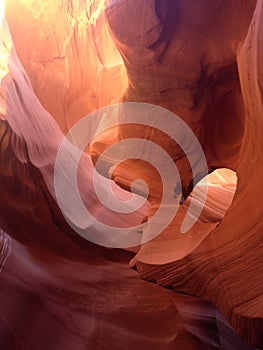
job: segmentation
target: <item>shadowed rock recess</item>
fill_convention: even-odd
[[[0,31],[0,279],[0,350],[102,350],[107,349],[174,350],[242,350],[263,349],[263,134],[263,0],[54,0],[5,0],[5,16]],[[101,120],[96,134],[81,156],[76,177],[81,199],[93,216],[85,221],[78,217],[74,197],[65,197],[66,213],[58,203],[55,181],[57,155],[65,135],[82,118],[103,107],[124,102],[134,102],[159,106],[179,116],[190,128],[202,147],[206,159],[208,172],[195,178],[188,156],[174,140],[156,127],[154,116],[151,125],[131,123],[100,130],[105,120]],[[163,189],[162,178],[153,165],[153,159],[127,159],[119,163],[117,158],[102,155],[111,145],[133,138],[155,143],[171,157],[181,179],[181,189],[176,185],[170,189],[179,199],[178,210],[166,228],[151,240],[144,240],[149,222],[162,206]],[[93,244],[72,229],[85,226],[88,238],[108,232],[101,232],[97,220],[115,228],[140,227],[143,244],[120,249]],[[111,199],[112,192],[117,194],[124,207],[133,208],[129,201],[134,179],[143,179],[148,185],[148,193],[138,188],[133,198],[136,205],[144,197],[144,204],[130,214],[115,212],[101,202],[98,192]],[[196,220],[188,232],[181,234],[181,224],[187,216]],[[73,165],[73,152],[70,145],[64,159],[66,165]],[[92,180],[96,163],[99,178],[98,191]],[[65,169],[65,189],[71,186],[72,180]],[[167,220],[163,210],[159,220]]]

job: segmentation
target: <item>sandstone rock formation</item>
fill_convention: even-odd
[[[37,1],[7,0],[6,15],[13,42],[9,36],[7,24],[3,22],[1,30],[1,73],[0,172],[1,184],[0,215],[0,344],[2,349],[134,349],[242,349],[263,348],[262,222],[262,100],[263,0],[194,1],[150,0],[88,1]],[[54,187],[54,171],[56,156],[65,133],[84,116],[104,106],[117,101],[149,103],[163,107],[180,116],[197,137],[206,157],[209,172],[223,167],[236,171],[238,182],[230,170],[217,171],[210,175],[207,196],[204,203],[202,183],[190,194],[195,184],[188,159],[181,148],[160,132],[153,133],[153,127],[119,126],[98,135],[88,149],[95,164],[101,153],[116,141],[134,137],[153,141],[170,154],[182,177],[182,202],[174,219],[160,235],[147,243],[124,250],[110,249],[93,244],[79,236],[70,226],[65,217],[76,224],[73,199],[68,198],[68,212],[63,216],[57,202]],[[93,164],[89,155],[84,154],[80,161],[79,182],[81,195],[87,207],[92,207],[94,217],[124,228],[132,223],[137,224],[154,217],[162,198],[162,181],[152,167],[139,160],[129,160],[114,169],[113,174],[101,173],[115,182],[101,176],[100,189],[106,193],[109,182],[122,199],[130,199],[131,184],[135,178],[144,178],[150,188],[145,205],[129,217],[115,214],[101,206],[92,185]],[[193,227],[183,236],[179,227],[187,215],[194,217],[199,208],[205,206]],[[91,237],[101,234],[97,226],[88,222]],[[136,204],[141,196],[135,196]]]

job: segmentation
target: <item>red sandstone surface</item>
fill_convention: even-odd
[[[262,199],[263,49],[263,0],[186,1],[168,0],[62,1],[5,0],[5,20],[1,26],[0,175],[1,186],[0,207],[0,348],[4,350],[51,349],[81,350],[88,349],[218,349],[235,350],[263,349],[263,283],[262,260],[263,204]],[[101,191],[107,193],[108,182],[122,200],[129,200],[133,180],[140,177],[149,184],[149,193],[140,192],[134,199],[138,204],[141,195],[147,197],[146,204],[129,216],[113,213],[101,205],[92,185],[92,173],[100,155],[115,142],[133,137],[155,142],[169,154],[179,170],[182,183],[182,202],[173,220],[159,235],[141,245],[118,249],[93,244],[76,233],[64,217],[81,226],[74,211],[74,198],[67,198],[68,212],[63,215],[57,201],[54,186],[55,161],[63,137],[78,120],[100,108],[118,102],[147,103],[162,107],[178,115],[190,127],[203,149],[209,171],[207,197],[203,200],[204,182],[197,184],[193,190],[193,174],[187,157],[179,146],[152,125],[145,127],[141,125],[117,126],[99,134],[90,145],[81,159],[78,177],[81,196],[96,218],[120,227],[142,224],[143,231],[162,203],[162,180],[154,168],[145,161],[130,159],[115,167],[117,159],[104,160],[99,184]],[[180,234],[180,227],[187,216],[195,219],[195,223],[186,234]],[[92,220],[85,223],[92,237],[102,233]]]

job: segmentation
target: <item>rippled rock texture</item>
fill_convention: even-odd
[[[1,186],[0,209],[0,341],[1,349],[123,349],[244,349],[263,348],[263,304],[262,239],[263,225],[262,180],[263,176],[262,155],[263,31],[263,0],[184,1],[170,0],[65,1],[7,0],[5,11],[13,42],[8,37],[8,28],[3,24],[1,32],[1,75],[0,170]],[[92,156],[84,155],[80,171],[81,193],[87,206],[93,207],[96,215],[118,224],[123,221],[122,217],[101,208],[94,194],[89,171],[106,148],[116,141],[134,137],[155,141],[171,155],[180,172],[182,180],[182,202],[173,221],[159,236],[145,244],[125,250],[104,248],[88,242],[70,228],[56,201],[53,180],[55,160],[63,135],[82,117],[113,102],[142,102],[161,106],[180,116],[197,137],[206,157],[209,172],[221,168],[229,168],[223,172],[217,171],[210,175],[206,202],[202,203],[203,184],[196,185],[196,197],[191,193],[194,180],[186,157],[178,145],[174,145],[161,134],[142,127],[117,127],[98,136],[87,151]],[[150,184],[147,204],[130,218],[136,224],[151,218],[160,204],[162,193],[161,181],[152,167],[140,161],[131,160],[114,169],[112,185],[122,198],[128,199],[132,181],[138,176]],[[192,198],[196,201],[191,216],[204,203],[202,213],[189,232],[182,236],[179,230]],[[4,56],[8,58],[8,70],[4,63]],[[75,205],[69,197],[69,209]],[[101,189],[108,180],[102,178]]]

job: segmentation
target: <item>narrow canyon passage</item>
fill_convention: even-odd
[[[262,217],[262,95],[263,1],[209,0],[123,0],[69,1],[6,0],[0,32],[1,53],[0,58],[0,187],[0,349],[134,349],[207,349],[246,350],[263,348]]]

